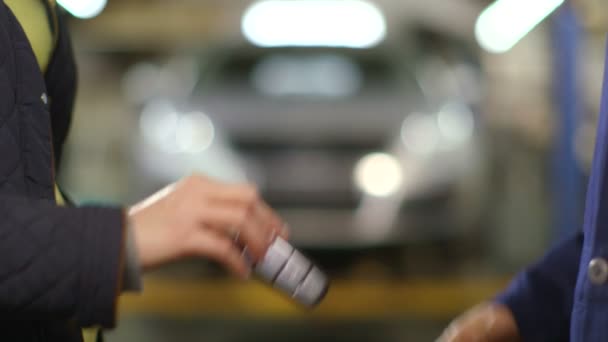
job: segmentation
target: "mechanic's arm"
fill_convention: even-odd
[[[443,342],[478,341],[494,342],[505,341],[568,341],[569,335],[570,318],[583,240],[583,233],[580,232],[556,246],[538,262],[520,273],[510,285],[507,290],[498,296],[494,302],[479,305],[455,320],[446,330],[439,340]]]
[[[247,245],[254,259],[261,259],[274,235],[286,235],[281,220],[260,198],[253,186],[224,184],[199,176],[191,176],[171,186],[131,209],[126,216],[120,208],[85,207],[79,208],[58,207],[50,201],[25,199],[0,195],[0,318],[22,319],[75,318],[81,326],[96,325],[111,327],[115,322],[116,301],[122,286],[127,226],[131,224],[139,263],[144,270],[184,257],[201,257],[216,260],[241,277],[248,277],[250,270],[240,251],[239,245]]]

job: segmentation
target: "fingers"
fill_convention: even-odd
[[[479,332],[476,327],[466,326],[461,326],[458,324],[454,324],[449,326],[439,339],[438,338],[437,342],[489,342],[481,336]]]
[[[456,342],[469,341],[473,342],[478,341],[489,341],[488,331],[486,322],[486,318],[484,315],[480,315],[479,309],[475,308],[468,312],[467,312],[452,322],[448,327],[442,336],[439,341],[444,342]]]
[[[258,198],[258,190],[253,184],[239,184],[227,183],[200,175],[194,174],[183,180],[182,183],[186,186],[192,188],[197,188],[200,192],[204,192],[206,198],[214,201],[229,202],[245,202],[249,201],[253,198]]]
[[[254,262],[263,257],[267,249],[277,234],[275,230],[267,220],[261,217],[256,208],[247,208],[240,206],[230,206],[214,203],[210,203],[205,206],[204,212],[201,212],[201,218],[208,225],[212,227],[217,231],[222,233],[229,238],[237,238],[235,242],[239,244],[241,248],[247,247]]]
[[[275,235],[278,235],[287,240],[289,234],[287,225],[283,221],[264,201],[260,201],[254,212],[261,220],[261,222],[268,222],[273,230]]]
[[[249,184],[231,184],[214,181],[204,177],[192,176],[196,179],[194,182],[204,195],[204,199],[209,202],[222,203],[226,205],[231,205],[242,206],[253,211],[254,216],[259,216],[260,220],[274,229],[278,235],[286,234],[283,221],[280,218],[262,199],[257,188],[253,185]]]
[[[287,231],[283,222],[280,218],[261,198],[258,191],[254,186],[247,184],[228,184],[215,181],[202,177],[193,176],[185,181],[186,186],[195,188],[197,198],[195,208],[198,212],[198,217],[205,226],[213,227],[231,236],[238,234],[238,241],[243,247],[247,246],[254,261],[263,257],[268,247],[277,235],[287,238]]]
[[[128,211],[130,215],[131,214],[144,209],[152,205],[170,194],[175,188],[175,184],[169,184],[157,192],[150,196],[144,200],[130,207]]]
[[[520,341],[519,334],[512,314],[509,309],[499,304],[489,303],[485,303],[475,307],[462,315],[449,325],[438,341],[443,342],[454,342],[475,341],[488,342],[511,341]]]
[[[234,244],[233,240],[226,236],[209,229],[205,229],[194,235],[188,242],[187,251],[193,256],[209,258],[225,266],[230,272],[243,279],[249,278],[251,270],[245,259],[242,255],[242,251]]]
[[[130,208],[129,217],[133,221],[137,236],[137,247],[144,267],[154,267],[190,255],[210,258],[223,264],[234,273],[242,277],[249,273],[250,263],[262,258],[271,242],[277,235],[286,236],[282,221],[274,211],[262,200],[254,186],[243,184],[238,185],[222,183],[199,175],[193,175],[169,186]],[[245,247],[250,258],[248,263],[242,254]]]
[[[462,326],[459,324],[449,326],[440,338],[439,338],[438,342],[490,342],[489,340],[485,339],[481,332],[478,329],[478,327],[472,326]]]

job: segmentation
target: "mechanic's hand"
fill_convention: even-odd
[[[438,340],[438,342],[515,342],[520,341],[518,329],[511,311],[506,306],[495,303],[484,303],[473,308],[456,319],[451,323]]]
[[[241,246],[246,246],[250,257],[255,261],[263,257],[272,240],[278,235],[287,238],[287,232],[284,224],[274,211],[261,199],[255,187],[248,184],[226,184],[198,175],[192,175],[160,191],[129,209],[129,219],[133,227],[140,263],[144,270],[175,260],[188,257],[200,257],[212,259],[222,264],[238,276],[246,278],[250,275],[250,265],[243,255]]]

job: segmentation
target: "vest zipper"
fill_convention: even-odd
[[[44,3],[46,10],[48,16],[53,37],[53,46],[49,62],[49,66],[50,66],[54,58],[56,48],[57,48],[59,37],[59,24],[57,15],[56,10],[56,4],[55,0],[40,0]],[[53,133],[51,125],[52,125],[52,120],[50,111],[50,107],[52,99],[49,98],[49,102],[45,105],[47,112],[49,116],[49,128],[50,144],[51,166],[52,197],[56,200],[55,195],[56,178],[55,167],[54,144]],[[44,70],[46,71],[41,71],[44,76],[48,70]],[[45,92],[47,91],[45,84]]]

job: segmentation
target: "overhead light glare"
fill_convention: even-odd
[[[177,124],[175,137],[178,148],[183,152],[196,153],[206,150],[212,145],[214,139],[215,133],[214,125],[208,116],[201,112],[193,112],[191,113],[186,113],[181,116]]]
[[[437,125],[442,136],[450,145],[456,145],[464,143],[473,137],[474,129],[474,117],[470,110],[464,106],[459,104],[446,104],[437,114]]]
[[[497,0],[482,11],[477,20],[475,28],[475,32],[476,38],[481,47],[491,53],[503,53],[508,51],[541,22],[561,5],[566,0]]]
[[[57,3],[68,11],[69,13],[78,18],[85,19],[89,19],[94,17],[100,14],[103,10],[107,4],[107,0],[57,0]]]
[[[354,171],[354,177],[355,183],[360,190],[372,196],[383,197],[389,196],[397,192],[401,187],[403,180],[403,174],[401,165],[397,158],[387,153],[372,153],[363,157],[357,164]]]
[[[420,113],[411,113],[403,122],[401,129],[401,138],[408,151],[422,157],[429,157],[435,153],[441,142],[441,136],[435,120],[431,115]]]
[[[386,35],[386,20],[380,9],[370,2],[361,0],[294,0],[288,1],[272,0],[254,2],[246,11],[241,22],[243,35],[253,44],[262,47],[278,47],[282,46],[303,47],[321,47],[371,48],[383,41]]]

